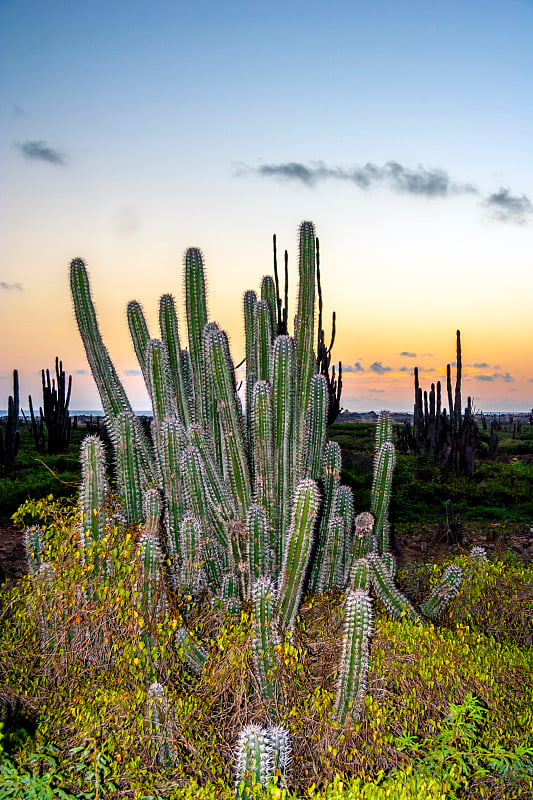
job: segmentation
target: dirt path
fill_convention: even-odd
[[[26,571],[25,553],[23,543],[23,534],[13,526],[0,523],[0,584],[4,583],[8,580],[22,576]]]

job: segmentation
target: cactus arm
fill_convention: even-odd
[[[344,584],[344,548],[345,528],[344,519],[337,515],[332,515],[329,520],[325,543],[320,564],[316,590],[319,593],[340,587]]]
[[[134,348],[145,382],[148,392],[149,390],[149,385],[146,358],[146,348],[150,337],[145,317],[141,306],[137,301],[133,300],[127,304],[127,318],[130,334]]]
[[[309,590],[316,593],[324,549],[327,538],[327,531],[330,517],[334,510],[334,503],[339,486],[342,463],[341,447],[336,442],[328,441],[325,448],[323,463],[322,482],[324,494],[322,512],[313,563],[309,581]]]
[[[268,519],[264,507],[257,504],[252,504],[248,510],[246,521],[246,528],[248,545],[250,579],[253,584],[262,576],[271,574],[272,568],[271,534]]]
[[[306,415],[309,403],[311,379],[314,371],[314,323],[315,317],[316,241],[314,226],[311,222],[303,222],[300,227],[299,236],[299,274],[298,305],[295,323],[295,344],[297,371],[296,389],[298,426],[297,445],[294,455],[294,468],[302,463],[305,446],[305,437]]]
[[[378,539],[380,552],[386,552],[389,548],[387,532],[388,510],[390,502],[392,479],[396,458],[394,445],[390,442],[384,442],[377,455],[371,494],[371,512],[375,518],[374,534]]]
[[[307,567],[311,552],[313,541],[313,533],[319,506],[319,493],[316,485],[311,479],[304,479],[297,487],[295,494],[294,505],[291,524],[280,579],[280,587],[278,611],[278,625],[281,630],[292,630],[299,609]]]
[[[461,568],[456,565],[452,564],[447,567],[441,580],[433,589],[429,595],[423,602],[420,607],[423,614],[433,619],[439,617],[443,612],[445,608],[458,594],[462,585],[463,575]]]
[[[399,618],[404,614],[416,622],[420,617],[416,610],[405,596],[399,591],[381,558],[377,553],[369,553],[367,557],[372,569],[372,584],[377,594],[389,612]]]
[[[254,307],[254,321],[255,371],[257,380],[268,380],[272,345],[272,330],[270,310],[267,301],[261,300],[256,303]]]
[[[326,441],[326,434],[328,411],[328,388],[326,378],[322,375],[314,375],[311,380],[309,405],[307,410],[305,436],[305,446],[302,463],[300,467],[300,473],[302,477],[316,480],[320,479],[323,469],[324,450]]]
[[[273,338],[277,333],[277,299],[275,283],[273,278],[269,275],[262,277],[261,286],[261,300],[267,303],[270,316],[270,325]]]

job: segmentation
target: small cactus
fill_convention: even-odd
[[[366,686],[366,679],[369,661],[369,639],[372,634],[372,626],[373,620],[371,600],[367,592],[360,590],[353,591],[349,590],[346,596],[344,604],[345,619],[343,645],[337,688],[337,694],[335,706],[335,717],[344,725],[349,715],[354,719],[358,718],[361,712]]]
[[[147,726],[155,751],[155,755],[157,764],[164,767],[169,767],[176,761],[177,754],[172,742],[172,729],[171,714],[165,689],[160,683],[155,682],[150,685],[147,695]]]
[[[434,619],[440,616],[449,602],[457,596],[461,587],[463,576],[461,568],[456,565],[452,564],[447,567],[441,580],[433,589],[430,594],[421,605],[421,612],[430,618]]]
[[[257,786],[265,787],[271,778],[273,765],[272,756],[272,750],[267,731],[256,725],[248,725],[240,732],[237,743],[236,762],[236,793],[239,798],[247,799]]]

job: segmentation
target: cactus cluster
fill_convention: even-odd
[[[326,438],[331,387],[316,358],[322,320],[315,321],[317,271],[315,226],[305,221],[300,228],[298,303],[293,336],[288,334],[277,278],[263,277],[259,296],[251,289],[244,294],[246,373],[241,399],[227,335],[208,316],[202,253],[190,248],[185,255],[185,291],[188,347],[183,347],[173,296],[164,293],[159,304],[160,339],[151,337],[141,306],[133,300],[126,308],[133,345],[152,402],[153,419],[149,436],[135,415],[100,334],[85,265],[79,258],[71,262],[70,277],[75,313],[87,356],[100,395],[112,444],[117,484],[122,500],[122,521],[139,529],[136,591],[148,648],[153,649],[155,624],[171,595],[184,594],[195,603],[204,599],[235,614],[247,602],[252,610],[252,643],[255,683],[273,728],[245,727],[238,741],[237,784],[246,794],[253,782],[265,785],[273,774],[285,774],[290,750],[287,731],[277,725],[278,653],[283,638],[292,636],[304,594],[346,590],[344,609],[345,627],[334,714],[341,725],[361,714],[368,670],[372,617],[371,589],[392,614],[418,619],[420,614],[395,585],[395,561],[390,549],[388,513],[395,457],[390,416],[383,411],[378,424],[370,511],[355,516],[352,491],[341,483],[341,450]],[[110,524],[105,461],[100,439],[89,435],[82,447],[83,480],[80,493],[79,540],[83,558],[101,542]],[[148,692],[149,723],[161,763],[171,763],[173,757],[165,688],[155,683]],[[175,645],[190,671],[201,674],[210,655],[185,626],[175,634]],[[421,608],[429,616],[437,616],[460,586],[461,574],[451,568]],[[104,560],[96,565],[86,590],[87,603],[110,568]],[[27,535],[34,570],[43,570],[40,540],[35,532]]]
[[[3,474],[7,475],[9,471],[13,468],[20,444],[20,434],[18,430],[19,422],[19,387],[18,372],[15,368],[13,372],[13,394],[8,397],[8,410],[5,431],[0,420],[0,464]]]

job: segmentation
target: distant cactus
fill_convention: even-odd
[[[19,387],[18,372],[15,368],[13,372],[13,395],[9,396],[8,401],[8,413],[6,422],[5,433],[3,430],[2,423],[0,420],[0,462],[4,476],[13,468],[20,444],[20,434],[18,430],[19,420]]]

